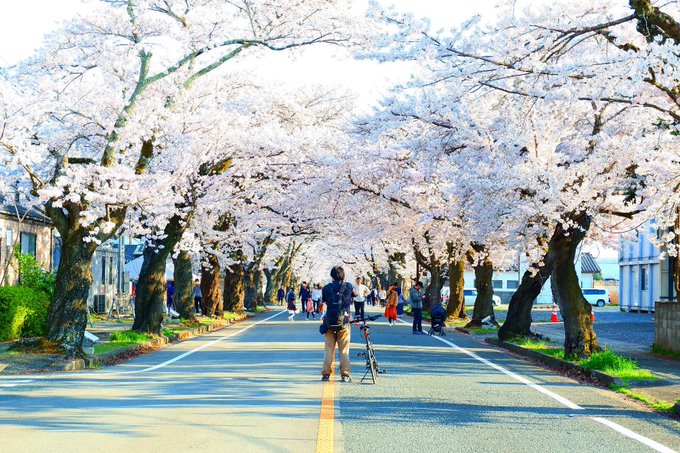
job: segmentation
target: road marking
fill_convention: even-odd
[[[438,336],[430,337],[444,343],[461,352],[487,365],[540,392],[554,399],[564,405],[572,409],[585,410],[584,408],[555,393],[536,384],[527,379],[488,360],[453,343]],[[676,453],[676,451],[646,437],[638,434],[612,421],[599,417],[590,417],[594,420],[609,427],[614,430],[651,448],[662,453]],[[403,319],[399,321],[406,323]]]
[[[629,438],[633,439],[661,453],[676,453],[676,451],[650,439],[636,433],[612,421],[599,417],[592,417],[592,419],[604,425],[605,425]]]
[[[267,321],[286,312],[288,311],[282,311],[275,314],[241,329],[229,335],[224,336],[203,345],[192,350],[186,352],[174,358],[153,366],[140,370],[136,370],[105,373],[99,374],[99,376],[112,375],[121,375],[141,373],[159,369],[176,362],[186,357],[209,347],[215,344],[230,338],[243,332],[257,325]]]
[[[323,382],[321,406],[316,444],[316,453],[333,453],[334,429],[334,398],[335,394],[334,389],[334,374],[331,373],[329,382]]]
[[[5,380],[3,379],[0,384],[0,388],[9,388],[16,387],[21,384],[29,383],[33,381],[32,379],[11,379]]]

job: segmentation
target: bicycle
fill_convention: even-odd
[[[358,353],[357,356],[362,356],[366,358],[366,371],[360,382],[363,382],[370,373],[373,385],[376,383],[378,374],[387,374],[386,370],[381,370],[376,359],[372,342],[370,338],[370,329],[366,322],[367,321],[374,321],[382,315],[369,316],[371,317],[360,318],[350,321],[354,324],[361,330],[366,342],[366,352]]]

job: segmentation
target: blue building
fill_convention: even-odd
[[[620,307],[621,311],[639,311],[650,312],[654,311],[656,301],[666,301],[675,299],[673,279],[673,269],[675,265],[676,258],[666,256],[662,258],[659,248],[652,244],[649,238],[658,234],[649,222],[639,229],[636,240],[628,242],[622,241],[619,255]]]

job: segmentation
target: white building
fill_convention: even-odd
[[[655,301],[670,300],[676,300],[673,281],[673,270],[676,260],[668,257],[661,258],[660,249],[650,242],[650,236],[658,233],[648,222],[638,232],[636,242],[622,242],[619,255],[619,276],[620,284],[619,302],[621,311],[642,311],[651,312],[655,310]]]
[[[518,287],[522,277],[530,264],[524,260],[520,264],[519,268],[516,266],[508,270],[495,270],[492,282],[494,293],[500,297],[503,304],[507,304]],[[594,274],[602,271],[590,253],[582,253],[577,257],[576,268],[581,288],[592,288],[594,283]],[[552,304],[553,301],[550,284],[550,277],[546,276],[546,281],[543,286],[542,290],[536,300],[535,304]],[[475,277],[473,269],[469,269],[464,273],[465,288],[475,288]]]

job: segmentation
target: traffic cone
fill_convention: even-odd
[[[550,320],[552,323],[556,323],[559,322],[556,311],[556,307],[553,303],[551,316]]]
[[[595,318],[594,311],[591,309],[590,317],[591,323],[594,323],[596,319]]]

